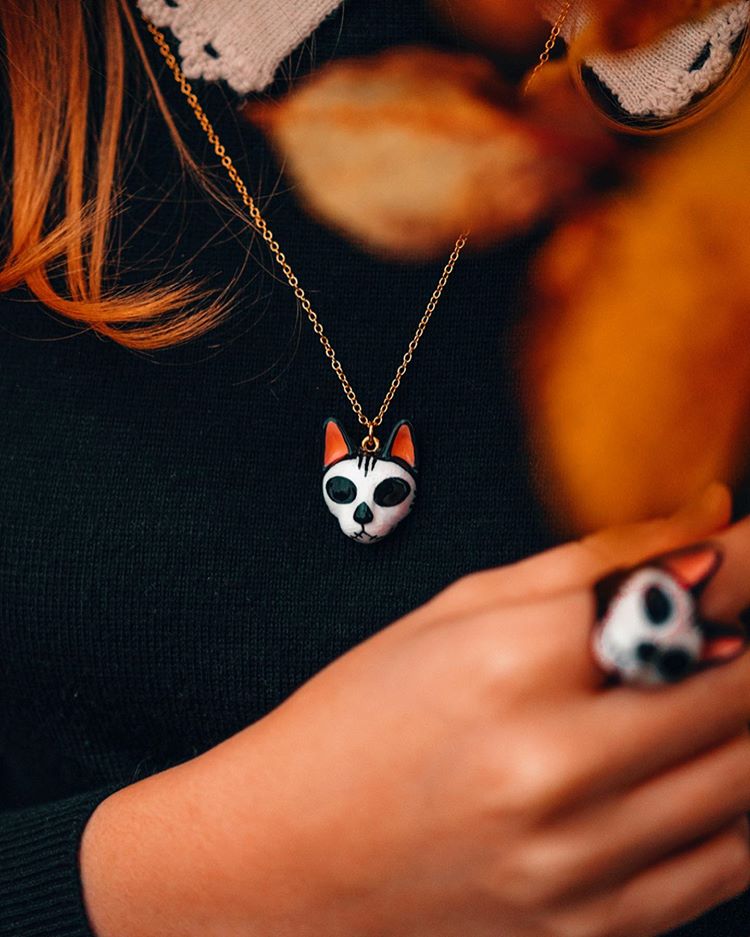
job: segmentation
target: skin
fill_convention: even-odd
[[[121,790],[100,804],[85,829],[80,856],[86,906],[98,937],[488,937],[655,937],[745,890],[750,883],[750,850],[745,814],[750,808],[750,654],[656,691],[606,686],[587,649],[595,615],[591,584],[611,570],[710,537],[725,548],[727,561],[701,600],[707,616],[733,615],[750,603],[750,519],[729,528],[730,498],[727,489],[713,485],[702,498],[671,518],[603,532],[510,566],[471,574],[327,666],[266,717],[197,758]]]

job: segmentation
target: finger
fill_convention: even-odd
[[[704,592],[700,602],[701,612],[705,618],[726,621],[736,617],[750,606],[750,516],[737,523],[728,529],[711,537],[712,541],[720,546],[724,555],[722,566]]]
[[[544,834],[554,842],[566,842],[566,860],[573,869],[595,867],[595,880],[603,884],[618,875],[623,878],[657,862],[696,841],[710,836],[739,816],[750,811],[750,732],[746,729],[723,745],[622,793],[617,793],[586,804],[582,810],[565,813],[561,820],[548,823]],[[602,829],[607,831],[606,838],[601,835]]]
[[[503,686],[507,688],[510,680],[519,679],[524,686],[532,685],[548,697],[559,694],[569,698],[573,688],[577,695],[585,691],[585,705],[590,706],[592,690],[601,689],[607,677],[594,658],[590,647],[592,624],[595,614],[595,600],[592,590],[576,590],[527,602],[515,603],[499,609],[491,605],[473,616],[468,633],[465,629],[456,637],[465,643],[470,640],[476,654],[483,659],[492,660]]]
[[[732,494],[724,484],[714,483],[707,488],[694,500],[670,517],[637,524],[608,528],[583,538],[578,544],[591,556],[581,561],[578,585],[591,584],[614,569],[635,566],[654,556],[682,548],[706,537],[713,539],[730,524],[732,509]]]
[[[629,787],[720,744],[740,733],[750,720],[750,654],[746,653],[736,659],[695,675],[680,683],[649,690],[625,685],[608,687],[593,698],[583,702],[577,721],[578,730],[600,740],[597,763],[588,767],[589,775],[581,780],[590,793]]]
[[[707,837],[734,820],[739,815],[750,812],[750,735],[746,730],[726,743],[640,785],[618,800],[617,816],[610,815],[608,838],[616,838],[615,828],[631,842],[631,867],[633,871],[697,840]],[[634,817],[638,828],[637,842],[633,835]]]
[[[690,652],[700,658],[701,667],[720,664],[742,652],[747,636],[743,636],[740,621],[746,619],[750,605],[750,517],[704,541],[700,548],[693,545],[687,549],[661,554],[651,560],[677,579],[685,589],[689,587],[698,598],[699,616],[704,621],[701,629],[692,628],[694,644]],[[597,649],[610,662],[619,660],[625,671],[634,674],[644,665],[639,663],[636,652],[637,641],[655,641],[654,650],[660,639],[648,621],[643,605],[645,586],[634,584],[630,590],[619,572],[610,582],[606,577],[599,581],[601,588],[597,588],[599,615],[604,614],[616,594],[622,599],[618,612],[608,616],[610,628],[607,648],[596,639]],[[693,599],[686,599],[681,613],[677,613],[678,604],[673,606],[675,621],[682,620],[688,629],[694,610]],[[750,621],[744,620],[745,632]]]
[[[440,595],[441,610],[447,614],[472,611],[490,604],[508,603],[550,595],[572,589],[591,585],[615,568],[632,566],[660,553],[668,552],[715,535],[726,527],[731,517],[731,494],[726,486],[716,483],[708,487],[700,496],[670,517],[611,528],[507,566],[485,570],[463,578]]]
[[[655,937],[696,918],[712,908],[744,892],[750,884],[750,850],[747,819],[742,816],[710,838],[691,846],[639,873],[618,887],[608,888],[573,911],[575,921],[589,920],[595,929],[596,923],[608,933],[626,934],[630,937]]]

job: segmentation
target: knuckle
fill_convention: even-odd
[[[476,669],[487,694],[485,701],[493,712],[501,712],[505,718],[515,717],[522,721],[528,709],[529,696],[533,689],[534,665],[524,654],[522,648],[512,642],[503,643],[499,648],[497,640],[487,639],[480,624],[476,632]]]
[[[448,588],[453,590],[454,596],[457,595],[468,600],[481,601],[491,601],[499,578],[503,577],[503,570],[499,568],[488,568],[473,571],[465,574],[451,584]]]
[[[555,937],[616,937],[615,933],[608,924],[592,918],[578,916],[565,920],[561,920],[556,923],[555,930]]]
[[[720,869],[720,875],[721,883],[728,894],[734,894],[746,891],[750,885],[750,842],[748,838],[746,824],[742,823],[735,826],[727,838],[725,858]]]
[[[513,756],[512,774],[513,786],[516,797],[525,808],[531,818],[549,821],[561,811],[577,789],[576,774],[570,751],[549,733],[545,736],[534,736],[518,746]]]
[[[572,911],[560,913],[557,917],[556,937],[627,937],[633,934],[633,928],[623,922],[617,893],[610,892],[580,906],[575,906]]]
[[[720,898],[728,899],[744,893],[750,886],[750,869],[742,869],[736,868],[732,870],[727,870],[721,877],[716,894]]]
[[[738,875],[737,879],[733,884],[732,895],[737,895],[745,893],[750,887],[750,866],[746,866]]]
[[[487,867],[486,891],[505,908],[527,917],[544,917],[555,918],[561,891],[557,886],[554,865],[537,844],[527,841],[521,841],[514,844],[512,848],[504,848]]]
[[[464,575],[452,582],[440,591],[433,601],[442,604],[448,604],[453,608],[459,608],[463,605],[471,606],[490,596],[485,571],[476,571]]]
[[[514,862],[513,879],[520,887],[515,890],[526,910],[551,911],[558,909],[574,898],[581,888],[581,875],[576,861],[565,843],[549,838],[533,838],[519,849]]]
[[[558,911],[548,915],[548,925],[545,932],[556,937],[610,937],[601,921],[587,909],[583,910],[576,908],[571,911]]]
[[[465,640],[462,645],[463,658],[471,665],[474,678],[486,704],[492,712],[501,711],[507,722],[510,710],[518,706],[517,718],[524,718],[524,713],[528,713],[530,704],[539,704],[540,694],[538,664],[534,654],[529,652],[527,645],[514,630],[514,613],[492,607],[488,607],[474,614],[463,622]]]
[[[489,603],[491,594],[486,577],[488,571],[479,571],[466,574],[452,581],[446,585],[429,599],[420,607],[427,622],[432,623],[437,620],[444,619],[450,620],[463,618],[467,614]]]

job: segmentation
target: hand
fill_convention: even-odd
[[[704,595],[707,615],[734,614],[750,600],[746,573],[750,551],[750,521],[723,532],[730,511],[727,492],[718,486],[689,511],[668,520],[609,531],[508,567],[472,574],[329,665],[265,718],[198,758],[125,789],[101,804],[88,825],[81,850],[84,884],[93,924],[100,937],[235,937],[573,937],[654,937],[744,890],[750,881],[750,851],[745,813],[750,807],[750,655],[656,692],[604,685],[587,648],[595,611],[591,586],[606,571],[709,537],[725,546],[727,562]]]

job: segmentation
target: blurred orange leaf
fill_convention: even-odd
[[[612,153],[612,140],[602,131],[590,128],[583,134],[575,119],[551,127],[548,118],[525,119],[514,102],[514,94],[501,82],[490,63],[477,56],[412,47],[394,49],[372,57],[335,62],[317,71],[280,102],[250,103],[243,113],[268,133],[307,208],[319,219],[374,252],[403,259],[422,259],[443,256],[463,228],[471,228],[473,246],[491,243],[525,231],[542,218],[559,209],[584,187],[588,171]]]
[[[750,176],[745,155],[750,147],[750,89],[725,109],[643,163],[632,187],[560,228],[546,245],[534,270],[535,314],[523,325],[527,340],[522,371],[541,491],[566,528],[580,531],[669,512],[713,479],[736,480],[747,465],[750,430],[750,244]]]

